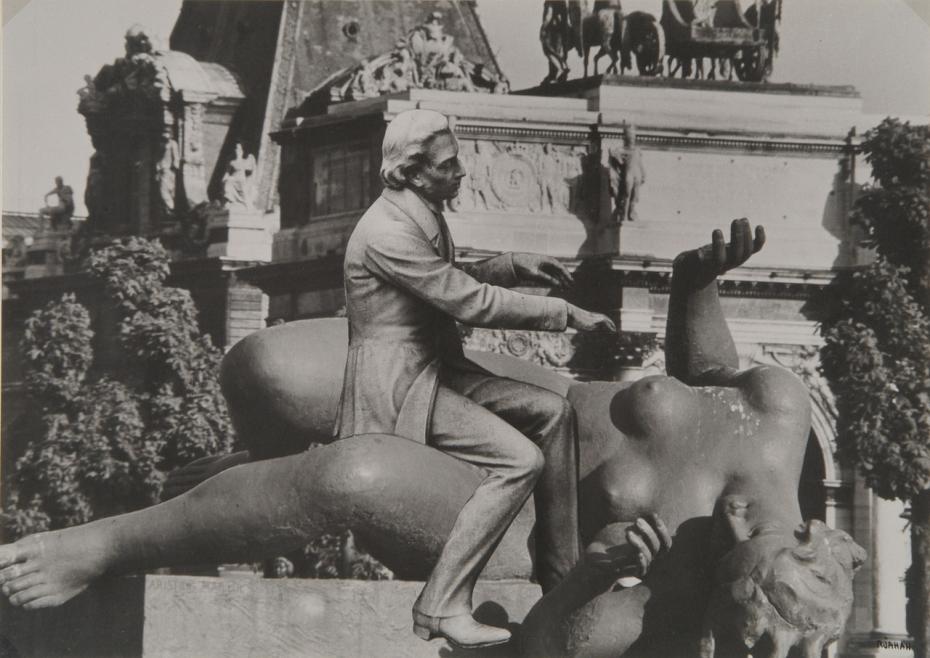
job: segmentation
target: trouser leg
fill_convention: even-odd
[[[570,403],[562,396],[537,386],[503,378],[455,371],[446,377],[449,386],[502,419],[526,436],[542,451],[545,462],[542,472],[533,492],[536,512],[536,576],[544,592],[551,590],[563,579],[580,558],[580,540],[578,514],[578,448],[575,417]]]
[[[501,538],[528,497],[543,467],[543,457],[539,449],[523,435],[502,419],[444,385],[440,384],[434,405],[429,442],[432,446],[484,469],[488,474],[460,512],[431,575],[415,606],[416,611],[432,617],[449,617],[470,613],[472,609],[472,591],[480,573]]]

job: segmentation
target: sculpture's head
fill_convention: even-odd
[[[401,112],[387,125],[382,148],[381,177],[386,187],[393,189],[412,188],[424,197],[438,204],[453,198],[458,194],[465,171],[458,157],[458,144],[447,117],[435,111],[417,109]]]
[[[431,38],[436,38],[442,35],[444,30],[443,21],[443,15],[439,12],[431,12],[426,18],[423,25],[424,25]]]
[[[150,54],[153,50],[152,43],[143,26],[139,24],[134,24],[129,28],[125,34],[125,50],[127,58],[137,54]]]
[[[843,531],[831,529],[819,520],[811,520],[788,530],[776,524],[756,523],[741,529],[740,509],[733,510],[725,511],[737,542],[718,562],[715,579],[716,583],[706,614],[705,624],[711,647],[717,642],[759,650],[763,645],[773,656],[784,657],[792,647],[799,647],[803,656],[818,656],[825,645],[839,636],[851,611],[853,575],[866,559],[866,553]],[[705,645],[704,655],[714,655]]]

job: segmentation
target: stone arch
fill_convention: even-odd
[[[836,481],[842,479],[835,459],[836,445],[836,421],[831,409],[826,408],[821,396],[812,391],[810,397],[812,413],[811,418],[811,425],[812,433],[819,445],[824,463],[825,480]]]

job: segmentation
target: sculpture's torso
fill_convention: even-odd
[[[758,367],[739,376],[732,386],[691,387],[672,377],[651,376],[630,384],[600,383],[574,385],[569,395],[578,414],[582,456],[582,532],[587,540],[608,522],[629,521],[653,511],[665,520],[671,531],[687,519],[709,515],[721,493],[747,479],[768,479],[776,472],[783,478],[787,469],[793,475],[789,480],[797,484],[808,433],[809,405],[801,382],[782,369]],[[796,504],[796,491],[788,492],[794,499],[786,504]]]

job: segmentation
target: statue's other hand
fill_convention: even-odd
[[[597,331],[613,333],[617,332],[615,323],[609,318],[603,314],[591,312],[585,310],[572,304],[568,304],[568,315],[567,322],[568,326],[579,331]]]
[[[606,526],[595,538],[585,551],[587,564],[616,576],[630,576],[641,577],[645,576],[654,559],[671,548],[672,540],[664,522],[655,513],[639,518],[633,523],[616,523]]]
[[[765,242],[765,231],[761,225],[756,227],[754,238],[748,219],[742,218],[731,221],[731,238],[729,243],[725,242],[723,233],[719,228],[713,231],[711,244],[699,248],[696,253],[703,270],[717,275],[722,274],[741,265],[747,261],[751,255],[761,250]]]

